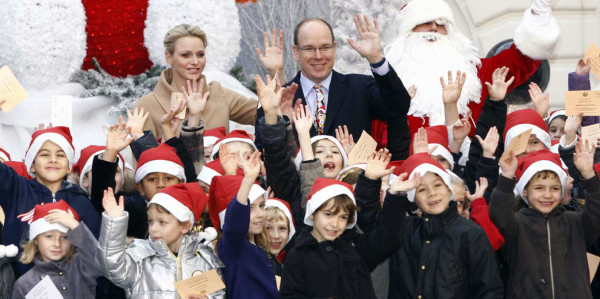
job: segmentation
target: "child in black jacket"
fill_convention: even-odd
[[[398,232],[406,213],[405,205],[406,201],[402,199],[402,192],[414,187],[415,181],[399,181],[391,187],[386,199],[383,211],[378,220],[378,226],[366,234],[359,234],[355,228],[357,207],[351,185],[333,179],[317,178],[314,184],[308,200],[304,222],[308,226],[304,228],[296,240],[296,245],[287,256],[281,283],[280,298],[376,298],[370,278],[370,271],[380,262],[391,255],[399,246]],[[364,185],[374,197],[378,198],[381,181],[381,177],[389,174],[394,168],[385,170],[391,156],[381,150],[377,155],[373,155],[368,163],[365,174],[360,175],[357,186]]]
[[[390,285],[389,298],[503,298],[503,288],[496,264],[495,256],[487,236],[481,227],[459,215],[456,206],[456,202],[452,201],[453,194],[449,175],[439,163],[431,158],[426,152],[410,156],[400,167],[400,173],[407,173],[409,178],[421,177],[417,185],[408,191],[408,200],[415,202],[422,212],[422,217],[410,216],[405,221],[405,229],[401,238],[403,244],[390,260]],[[407,175],[403,174],[398,180],[402,180]]]
[[[510,270],[507,288],[507,298],[592,298],[586,254],[586,249],[595,243],[600,235],[600,207],[597,200],[600,196],[600,181],[593,168],[594,148],[586,141],[585,146],[579,141],[574,156],[574,163],[581,175],[587,199],[585,212],[581,213],[566,210],[560,203],[567,185],[567,170],[563,168],[559,155],[543,150],[530,153],[519,161],[511,152],[509,157],[499,160],[502,173],[490,201],[490,217],[505,239],[505,248]],[[529,206],[515,213],[513,209],[515,200],[513,188]]]

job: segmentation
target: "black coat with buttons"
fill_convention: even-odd
[[[318,242],[311,234],[313,228],[309,226],[305,227],[297,238],[295,246],[287,255],[283,273],[280,294],[280,298],[342,298],[349,299],[356,298],[365,299],[376,298],[371,281],[370,272],[379,263],[395,252],[400,245],[399,235],[406,212],[406,197],[387,193],[383,210],[378,218],[376,228],[365,234],[359,234],[355,227],[347,230],[339,237],[333,241]]]
[[[43,279],[48,275],[64,299],[95,298],[96,279],[102,275],[95,262],[95,253],[98,242],[85,224],[81,223],[78,227],[66,233],[67,238],[77,250],[68,260],[64,258],[58,261],[43,262],[38,255],[34,260],[35,265],[15,282],[12,297],[14,299],[25,298],[25,295]]]
[[[454,298],[458,299],[477,298],[503,298],[503,286],[496,263],[494,252],[486,235],[482,228],[476,224],[463,218],[458,214],[455,201],[451,201],[448,209],[438,216],[425,215],[421,218],[411,216],[407,219],[401,248],[390,258],[390,283],[389,298]]]

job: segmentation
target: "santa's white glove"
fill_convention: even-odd
[[[202,244],[207,245],[208,245],[214,240],[215,240],[218,235],[216,230],[212,227],[207,227],[202,231],[198,233],[198,238]]]
[[[552,10],[551,6],[552,2],[551,0],[533,0],[533,2],[531,6],[531,10],[536,13],[540,15],[546,15],[551,14]]]

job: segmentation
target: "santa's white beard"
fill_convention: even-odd
[[[408,115],[419,117],[428,116],[430,125],[438,125],[445,124],[444,106],[442,96],[443,92],[440,81],[440,76],[448,83],[448,71],[452,71],[454,79],[458,70],[466,74],[466,78],[458,104],[458,112],[464,116],[469,110],[467,104],[472,101],[479,102],[481,95],[481,84],[477,76],[477,67],[481,64],[478,50],[466,36],[456,30],[451,36],[428,32],[411,33],[403,38],[399,38],[386,49],[386,57],[401,79],[406,89],[415,84],[417,88],[416,96],[412,99]]]

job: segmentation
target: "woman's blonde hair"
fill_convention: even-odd
[[[188,36],[192,36],[200,38],[204,44],[204,47],[207,47],[207,39],[206,34],[200,27],[196,25],[184,24],[180,24],[170,29],[166,34],[163,42],[165,49],[170,55],[174,55],[174,43],[180,38]]]
[[[39,252],[39,250],[37,244],[35,243],[35,239],[31,240],[26,243],[21,245],[23,248],[23,250],[19,259],[20,262],[24,264],[28,264],[32,263],[34,259]],[[71,257],[76,253],[76,249],[73,245],[71,249],[67,254],[66,257],[65,257],[67,261],[70,261]]]

